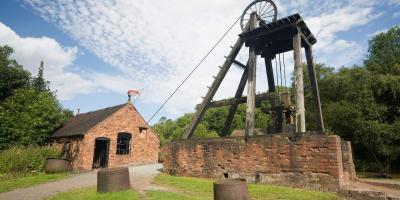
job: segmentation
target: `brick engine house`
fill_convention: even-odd
[[[159,142],[158,137],[154,131],[146,125],[146,122],[129,100],[128,103],[102,109],[82,114],[78,114],[70,119],[66,124],[54,132],[50,139],[50,145],[58,146],[62,151],[62,158],[71,160],[71,164],[74,170],[89,170],[97,168],[117,167],[131,165],[138,165],[154,163],[158,162]]]

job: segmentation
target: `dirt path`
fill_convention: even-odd
[[[354,182],[350,185],[342,189],[341,194],[345,197],[351,197],[348,199],[373,199],[371,198],[378,199],[400,199],[400,190],[396,187],[400,187],[400,186],[392,187],[378,185],[370,184],[374,182],[374,181],[375,180],[369,180],[369,183],[364,181],[358,181]],[[379,181],[375,181],[375,182],[379,183]],[[346,199],[348,198],[343,198]]]
[[[3,193],[0,193],[0,200],[39,200],[48,197],[52,196],[60,192],[63,192],[71,189],[84,187],[91,186],[95,186],[97,182],[97,175],[95,170],[90,172],[79,173],[69,178],[62,180],[47,183],[34,186],[27,188],[21,188],[11,191]],[[164,188],[151,184],[152,179],[159,173],[161,173],[162,165],[160,164],[154,164],[150,165],[136,166],[129,167],[130,172],[131,184],[134,189],[142,193],[146,190],[151,189],[158,189],[162,190]]]

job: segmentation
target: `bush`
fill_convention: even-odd
[[[36,146],[26,147],[18,147],[16,146],[9,149],[0,151],[0,172],[8,174],[23,174],[36,172],[40,172],[44,171],[44,167],[46,159],[50,157],[56,158],[60,157],[60,150],[54,147],[40,147]]]

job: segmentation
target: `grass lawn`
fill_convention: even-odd
[[[136,200],[140,199],[151,200],[213,200],[213,181],[209,179],[194,178],[186,177],[177,177],[160,174],[155,177],[154,182],[157,184],[167,186],[177,191],[160,191],[152,190],[146,191],[146,197],[144,197],[133,190],[129,190],[120,192],[104,193],[97,193],[95,186],[69,190],[48,198],[45,200],[126,200]],[[249,192],[252,200],[276,200],[280,199],[295,200],[337,200],[340,198],[332,193],[311,191],[309,190],[297,189],[268,185],[263,185],[249,184]]]
[[[97,193],[96,188],[94,187],[84,187],[86,188],[75,189],[60,193],[45,200],[139,200],[138,196],[136,192],[132,190],[123,191],[119,192],[103,193]]]
[[[38,173],[40,174],[26,176],[16,177],[14,177],[10,178],[5,175],[0,175],[0,192],[4,192],[12,190],[18,188],[27,187],[39,184],[57,180],[62,179],[70,175],[68,174],[70,173],[47,174],[43,173]]]
[[[210,200],[214,199],[211,196],[207,197],[201,197],[194,195],[190,193],[179,193],[160,191],[156,191],[152,190],[146,192],[147,196],[147,200],[207,200],[205,199]]]
[[[213,181],[208,179],[193,178],[185,177],[178,177],[170,176],[163,174],[161,174],[155,177],[155,183],[162,185],[168,186],[176,189],[185,191],[187,192],[182,193],[178,193],[155,191],[149,191],[148,194],[149,199],[158,199],[162,200],[166,199],[193,200],[207,200],[212,199],[213,195]],[[335,200],[340,199],[338,196],[332,193],[324,192],[320,192],[308,190],[285,187],[266,185],[249,184],[249,192],[252,200],[274,200],[278,199],[299,200]]]

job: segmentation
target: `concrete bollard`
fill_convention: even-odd
[[[98,170],[97,177],[97,191],[101,193],[110,192],[121,191],[130,189],[131,187],[130,183],[129,170],[127,167],[120,167],[118,168],[107,168]]]
[[[231,180],[223,180],[214,182],[214,200],[250,200],[246,180],[242,179],[233,179]]]

